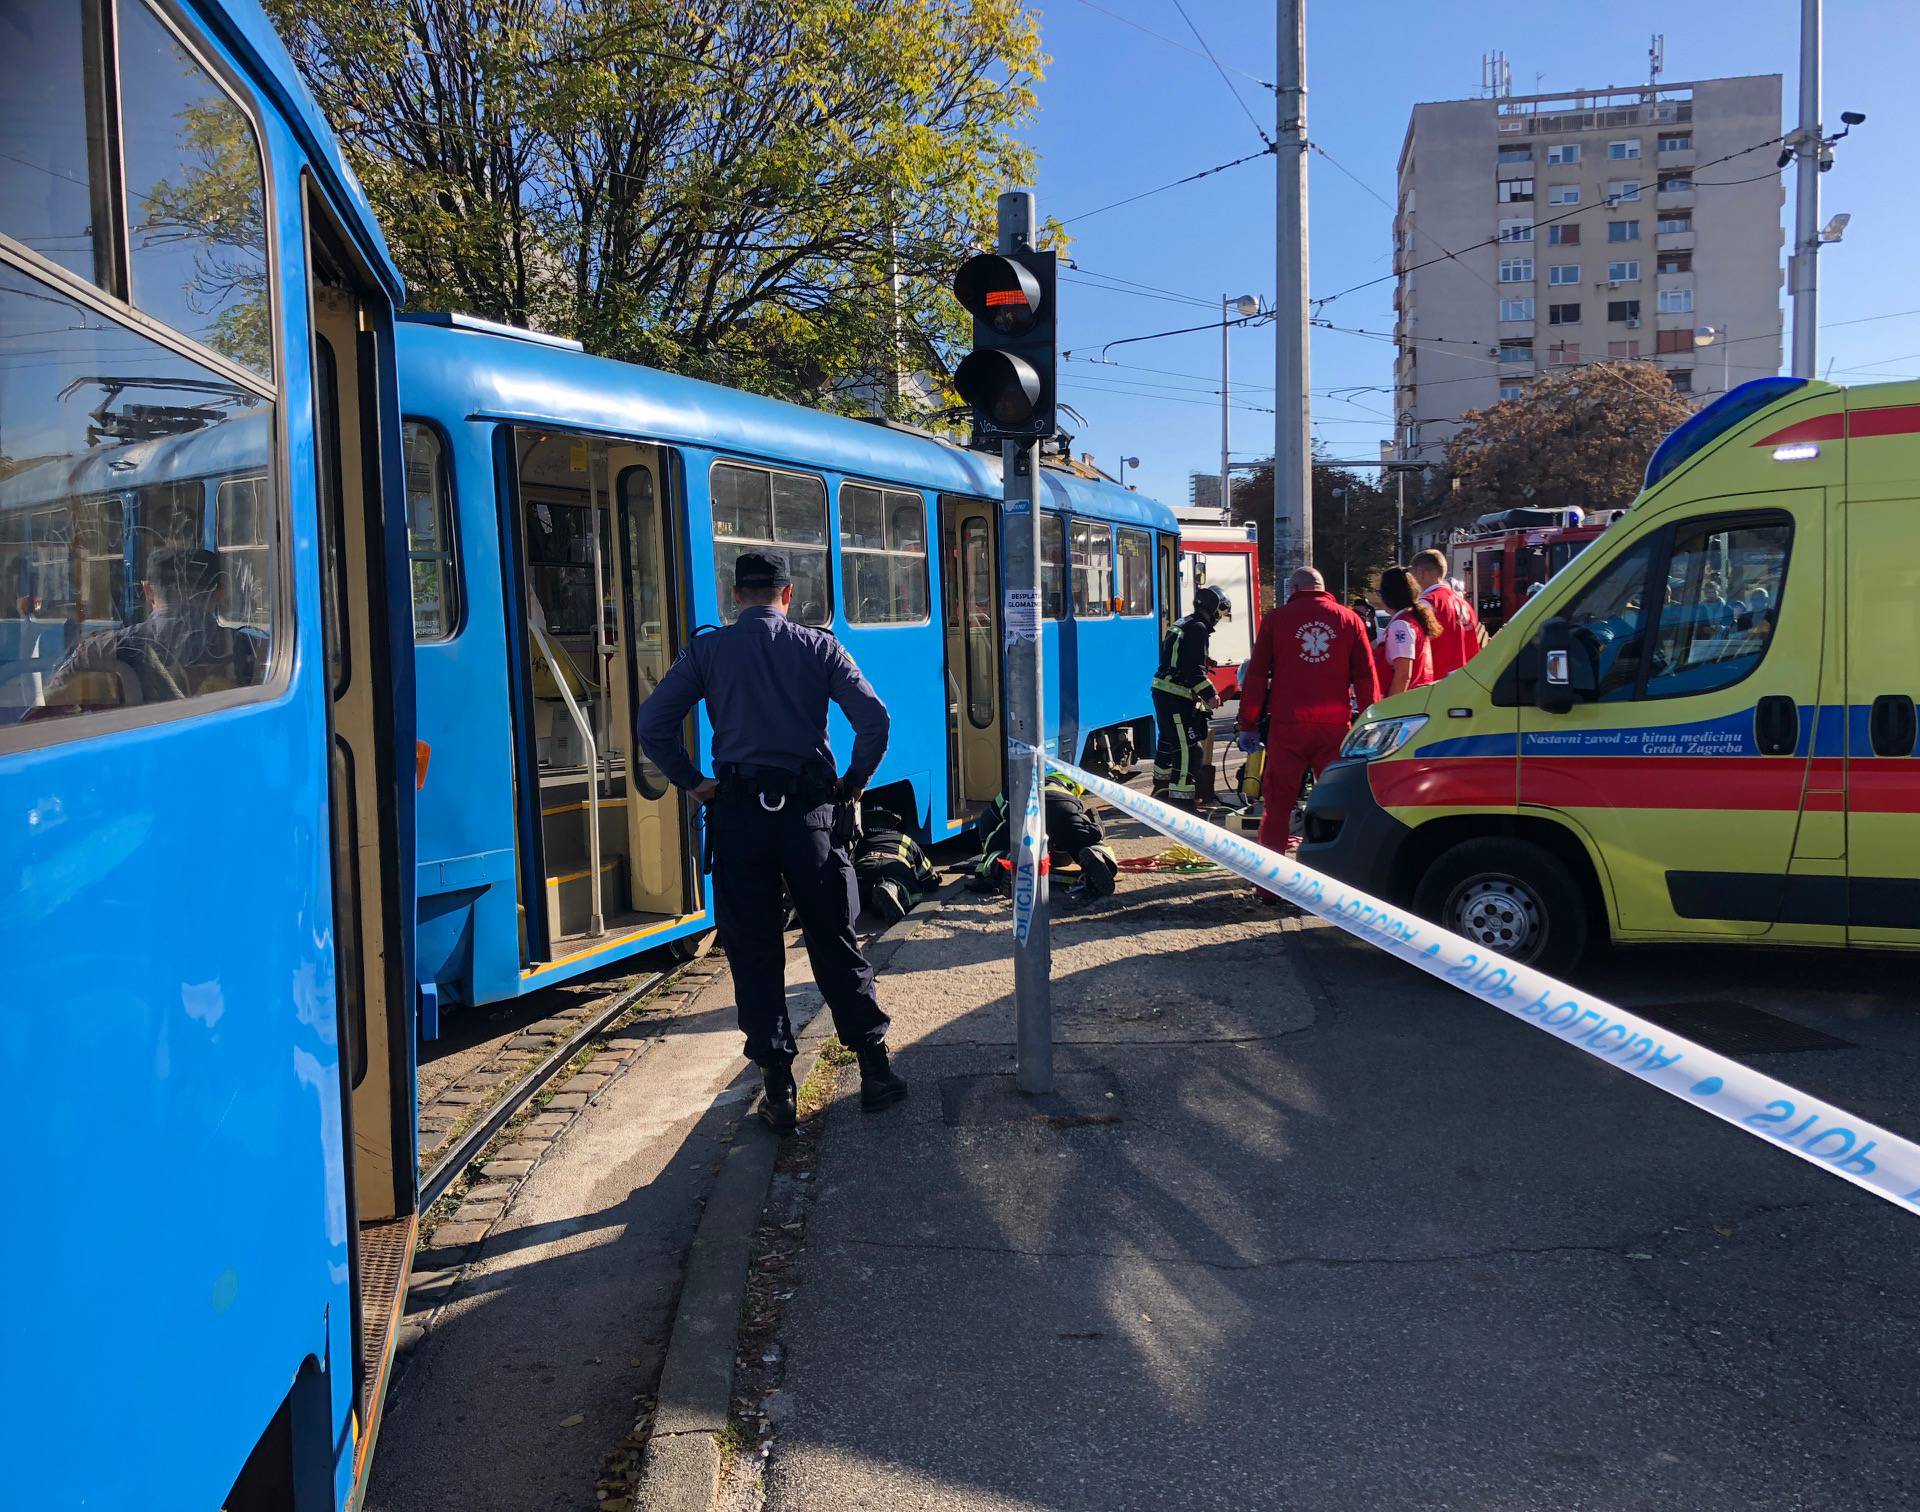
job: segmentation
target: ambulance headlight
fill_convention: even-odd
[[[1389,755],[1402,746],[1427,724],[1429,718],[1423,714],[1366,721],[1352,730],[1343,743],[1340,752],[1341,759],[1368,761]]]

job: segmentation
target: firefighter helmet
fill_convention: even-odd
[[[1204,585],[1195,590],[1194,601],[1195,611],[1212,621],[1232,618],[1231,602],[1223,591],[1210,585]]]

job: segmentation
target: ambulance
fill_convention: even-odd
[[[1550,970],[1565,969],[1599,940],[1920,946],[1920,785],[1915,696],[1920,687],[1920,383],[1847,388],[1777,376],[1739,385],[1675,430],[1650,458],[1643,490],[1626,515],[1546,585],[1472,663],[1439,682],[1374,704],[1311,795],[1299,859],[1503,954]]]

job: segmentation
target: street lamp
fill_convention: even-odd
[[[1723,394],[1730,389],[1730,344],[1724,326],[1704,325],[1696,328],[1694,335],[1696,348],[1712,346],[1715,342],[1720,342],[1723,358]]]
[[[1119,484],[1122,488],[1126,487],[1124,479],[1126,468],[1131,467],[1137,470],[1140,464],[1140,460],[1137,456],[1133,457],[1121,456],[1119,460],[1118,475]]]
[[[1223,296],[1221,413],[1220,476],[1220,506],[1223,523],[1230,520],[1230,413],[1229,402],[1230,376],[1228,339],[1231,321],[1236,317],[1253,317],[1261,312],[1261,302],[1256,295],[1249,294],[1236,297]]]

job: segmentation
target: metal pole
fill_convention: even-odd
[[[1276,603],[1284,601],[1284,579],[1294,568],[1311,563],[1313,520],[1310,427],[1307,277],[1307,126],[1305,60],[1305,0],[1278,0],[1277,191],[1276,414],[1274,497],[1274,563]]]
[[[1024,937],[1015,929],[1016,1087],[1027,1094],[1048,1094],[1054,1089],[1051,1007],[1048,879],[1045,872],[1044,779],[1040,756],[1044,741],[1043,663],[1040,633],[1041,492],[1039,443],[1003,442],[1002,578],[1006,681],[1007,790],[1018,917],[1022,888],[1031,888],[1031,909]],[[1033,194],[1011,191],[998,197],[998,251],[1003,255],[1028,249],[1036,221]],[[1041,822],[1037,838],[1026,818],[1031,804],[1041,807]]]
[[[1821,0],[1801,0],[1800,117],[1795,139],[1796,202],[1795,237],[1790,276],[1793,297],[1791,375],[1810,379],[1817,375],[1817,262],[1819,226],[1819,162],[1823,132],[1820,121],[1822,21]]]
[[[1223,524],[1231,522],[1230,501],[1230,420],[1229,397],[1230,384],[1228,307],[1231,297],[1223,294],[1221,302],[1222,314],[1221,333],[1222,363],[1220,465],[1220,510]]]

